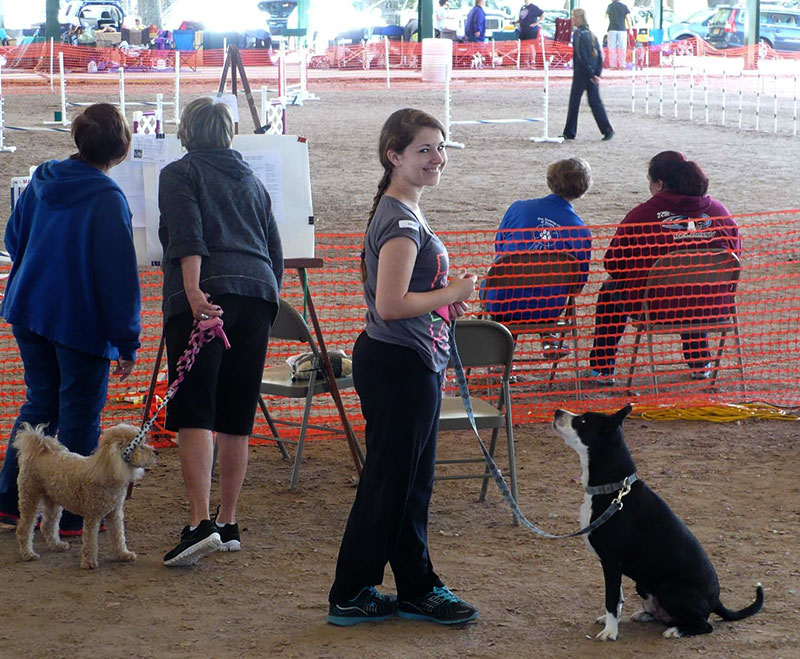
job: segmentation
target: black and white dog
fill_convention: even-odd
[[[708,617],[713,612],[726,621],[739,620],[757,613],[763,606],[763,588],[757,584],[755,602],[738,611],[731,611],[721,604],[719,581],[713,565],[697,539],[662,499],[641,480],[636,479],[634,462],[625,444],[621,424],[633,407],[628,405],[612,415],[588,412],[580,416],[564,410],[556,410],[553,424],[555,429],[579,455],[582,469],[582,481],[586,494],[580,517],[582,528],[602,515],[617,498],[623,507],[596,529],[583,537],[600,558],[605,580],[605,614],[596,621],[605,627],[596,637],[601,640],[616,640],[623,600],[621,584],[623,574],[635,582],[637,592],[644,600],[642,611],[631,617],[638,622],[659,621],[667,625],[664,637],[679,637],[712,632]]]

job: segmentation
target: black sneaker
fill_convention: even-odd
[[[612,139],[615,133],[613,129],[610,129],[609,131],[605,133],[601,139],[601,141],[608,141]]]
[[[228,552],[236,552],[241,550],[240,537],[238,523],[231,523],[220,525],[215,523],[216,529],[220,536],[222,544],[219,551]]]
[[[202,557],[221,549],[222,543],[220,535],[214,522],[209,519],[201,521],[199,525],[191,532],[189,525],[183,528],[180,541],[177,546],[165,555],[163,561],[165,566],[185,566],[194,565]]]
[[[240,537],[238,523],[227,523],[223,525],[217,523],[217,519],[219,512],[219,505],[216,512],[211,518],[215,524],[217,532],[220,534],[222,545],[220,551],[236,552],[241,550]]]
[[[476,608],[456,596],[445,586],[434,587],[430,593],[410,600],[398,602],[398,615],[403,618],[429,621],[447,625],[462,624],[474,620],[479,616]]]
[[[395,615],[397,611],[397,602],[396,597],[383,595],[372,585],[364,588],[353,598],[341,604],[331,604],[327,618],[328,623],[340,626],[352,626],[364,622],[385,620]]]

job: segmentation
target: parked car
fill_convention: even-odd
[[[297,6],[297,0],[261,0],[258,4],[258,10],[268,13],[267,23],[269,27],[269,31],[274,35],[281,35],[286,28],[288,19]]]
[[[787,7],[780,5],[761,5],[759,26],[759,55],[764,57],[770,50],[800,51],[800,9]],[[743,46],[747,11],[743,6],[717,6],[717,11],[710,21],[707,41],[716,48],[722,49]]]
[[[119,31],[126,14],[118,0],[79,0],[62,4],[62,9],[59,14],[59,22],[68,29],[72,26],[80,26],[94,30],[110,26]]]
[[[717,13],[717,8],[704,8],[694,13],[685,19],[674,23],[667,28],[665,41],[677,42],[674,49],[677,54],[684,55],[694,54],[695,38],[705,39],[707,35],[711,18]]]

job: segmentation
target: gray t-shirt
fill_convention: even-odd
[[[388,240],[399,237],[406,237],[414,241],[418,250],[408,290],[412,292],[424,292],[445,287],[447,283],[449,264],[446,248],[430,228],[423,217],[418,218],[411,209],[393,197],[383,194],[365,237],[365,258],[367,277],[364,283],[364,294],[368,309],[366,316],[366,332],[371,338],[388,343],[410,347],[416,351],[427,367],[436,372],[443,370],[449,361],[449,325],[439,314],[432,312],[411,318],[386,321],[380,318],[376,310],[375,303],[379,254],[382,247]]]

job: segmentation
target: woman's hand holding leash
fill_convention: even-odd
[[[224,313],[220,306],[211,303],[211,296],[198,288],[186,291],[187,298],[191,307],[193,317],[197,320],[207,320],[210,318],[219,317]]]

